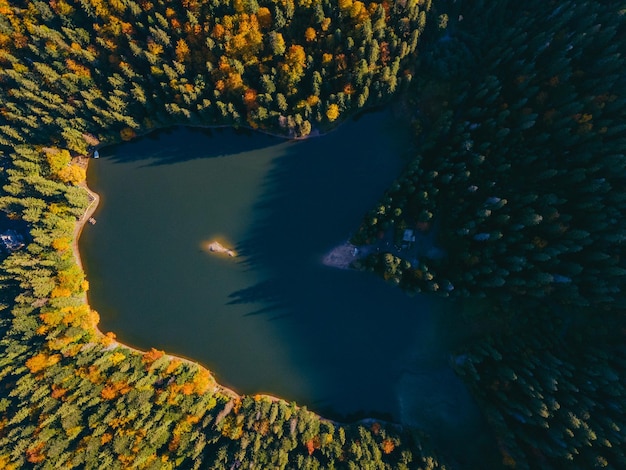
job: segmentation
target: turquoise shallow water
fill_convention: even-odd
[[[401,170],[408,142],[408,128],[385,113],[375,113],[345,124],[328,136],[292,143],[256,133],[221,130],[175,129],[100,151],[101,157],[90,164],[88,182],[102,198],[95,216],[98,224],[86,227],[79,243],[90,285],[90,303],[100,313],[102,331],[114,331],[121,341],[140,348],[154,347],[197,360],[214,371],[220,382],[242,393],[270,393],[336,418],[374,415],[421,426],[435,435],[450,436],[449,429],[484,426],[462,383],[452,373],[446,362],[460,334],[441,320],[453,316],[458,307],[452,302],[426,296],[410,297],[370,274],[332,269],[321,264],[322,255],[346,239]],[[202,250],[203,243],[216,237],[235,248],[241,256],[233,259],[211,255]]]

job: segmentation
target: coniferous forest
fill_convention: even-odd
[[[397,239],[397,248],[375,252],[358,264],[409,291],[462,298],[472,302],[471,321],[478,326],[474,341],[454,357],[454,368],[469,386],[494,431],[503,465],[512,468],[626,468],[625,305],[623,294],[626,193],[626,5],[595,1],[400,0],[393,2],[294,0],[137,1],[131,0],[0,0],[0,228],[11,227],[24,237],[25,247],[2,254],[0,334],[0,468],[448,468],[445,449],[434,449],[420,431],[374,420],[345,425],[322,418],[302,406],[260,395],[239,397],[220,387],[208,370],[155,349],[141,354],[97,330],[98,316],[85,301],[89,285],[74,255],[75,228],[92,201],[85,187],[85,161],[94,149],[176,124],[244,126],[291,138],[326,132],[360,111],[394,100],[414,129],[413,159],[354,234],[354,243],[374,245],[387,234]],[[406,230],[436,233],[438,254],[417,255],[402,237]]]

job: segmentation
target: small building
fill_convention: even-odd
[[[414,231],[411,229],[405,229],[404,232],[403,237],[403,241],[408,242],[415,242],[416,236],[415,238]]]
[[[16,251],[24,246],[24,238],[14,230],[8,229],[4,233],[0,234],[0,240],[5,248],[9,251]]]
[[[99,157],[99,151],[97,150],[95,150],[93,154],[93,158],[96,159],[100,158]]]

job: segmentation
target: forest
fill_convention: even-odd
[[[0,0],[0,162],[2,226],[21,231],[27,246],[0,255],[0,468],[453,468],[442,449],[435,449],[421,431],[371,419],[347,425],[324,419],[302,406],[266,396],[236,396],[218,385],[209,370],[154,349],[142,353],[116,342],[114,333],[98,331],[98,314],[85,302],[89,284],[73,253],[76,226],[91,203],[85,185],[85,161],[95,149],[173,125],[240,125],[294,139],[324,133],[359,112],[395,99],[411,122],[415,137],[412,160],[354,235],[354,243],[367,244],[390,232],[401,248],[375,254],[359,264],[406,290],[470,299],[478,306],[471,314],[478,331],[475,340],[453,360],[457,372],[468,384],[494,431],[504,466],[512,468],[626,468],[626,390],[621,376],[626,365],[623,252],[626,167],[625,8],[593,0],[516,2],[403,0],[375,2],[352,0],[184,0],[180,3],[161,0]],[[435,231],[445,256],[414,258],[401,239],[405,230]]]

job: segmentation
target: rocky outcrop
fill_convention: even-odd
[[[237,257],[237,253],[233,250],[225,247],[219,242],[217,241],[213,241],[207,244],[207,250],[210,252],[216,253],[225,254],[230,257]]]

